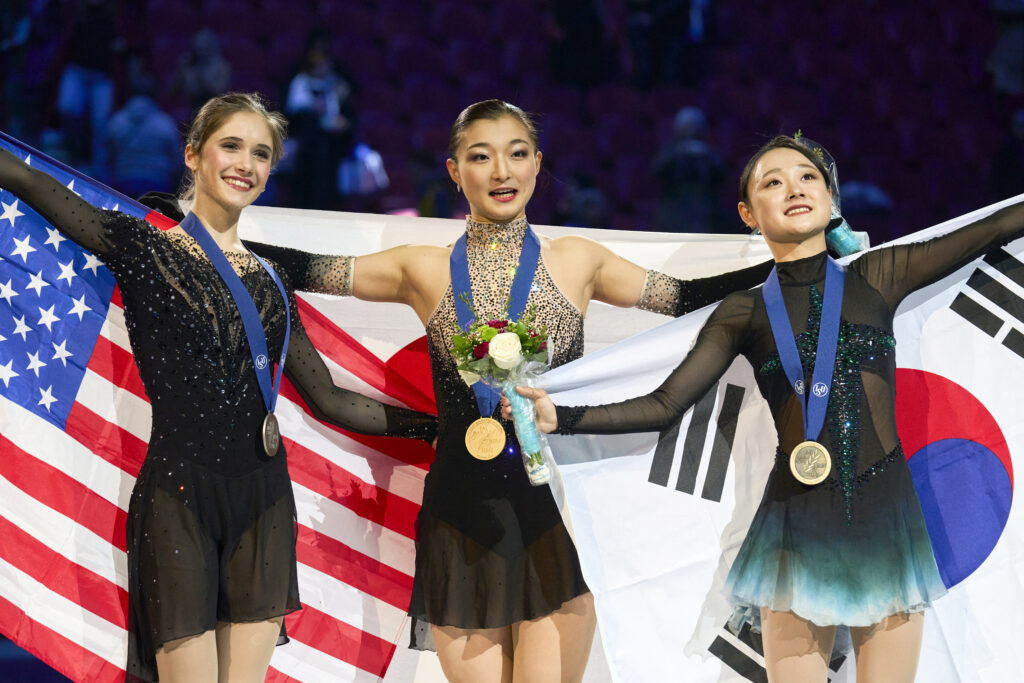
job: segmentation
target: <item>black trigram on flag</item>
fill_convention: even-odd
[[[723,626],[720,633],[708,648],[709,652],[720,660],[738,674],[755,683],[769,683],[764,663],[762,634],[751,631],[750,624],[745,624],[737,633],[727,626]],[[828,680],[833,682],[841,672],[847,657],[834,651],[829,663]]]
[[[1024,328],[1024,299],[980,268],[973,272],[966,285],[1000,309],[1000,314],[995,313],[966,294],[959,293],[949,308],[990,336],[996,339],[1006,323],[1012,326],[1002,338],[1001,344],[1024,358],[1024,335],[1019,328]],[[1003,249],[985,255],[984,261],[1012,282],[1024,288],[1024,264]]]
[[[701,497],[705,499],[720,502],[724,486],[737,425],[737,419],[746,389],[737,385],[727,384],[713,435],[712,445]],[[674,486],[676,490],[690,494],[694,493],[709,428],[712,424],[712,415],[718,390],[717,384],[693,407],[691,419],[684,438],[680,465]],[[653,457],[649,478],[650,483],[668,487],[683,417],[670,427],[662,431]]]

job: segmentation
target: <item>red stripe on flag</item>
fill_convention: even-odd
[[[34,538],[7,519],[0,515],[0,557],[10,564],[52,590],[88,611],[123,629],[127,628],[128,593],[98,574],[73,562]]]
[[[297,538],[297,560],[302,563],[378,599],[404,611],[408,609],[412,586],[412,577],[354,549],[335,539],[299,524]]]
[[[293,481],[351,510],[360,516],[410,538],[415,538],[415,522],[420,506],[412,501],[391,493],[385,489],[366,482],[313,451],[289,439],[284,439],[288,456],[288,467]]]
[[[176,221],[152,209],[144,218],[146,221],[162,230],[166,230],[175,226],[179,223]]]
[[[304,328],[317,350],[371,386],[417,410],[436,414],[432,386],[420,387],[415,386],[398,373],[390,369],[377,357],[308,302],[298,297],[297,302]]]
[[[120,291],[118,286],[115,287],[112,293],[111,301],[111,305],[123,310],[123,303]]]
[[[88,681],[92,683],[120,683],[124,681],[125,671],[47,627],[33,620],[14,604],[0,596],[0,632],[27,651],[66,676],[76,681]]]
[[[287,630],[289,635],[306,644],[337,659],[347,662],[380,677],[384,676],[395,648],[394,644],[330,616],[305,604],[302,610],[286,616]]]
[[[427,470],[435,456],[434,450],[424,441],[417,439],[365,435],[347,431],[329,423],[318,420],[321,424],[334,431],[342,434],[361,444],[395,459],[401,462]],[[289,381],[283,380],[281,384],[280,395],[285,398],[302,407],[305,413],[314,419],[316,419],[297,391]]]
[[[24,451],[0,435],[0,450],[5,454],[0,460],[0,474],[14,485],[44,505],[77,522],[103,539],[109,539],[115,547],[124,550],[126,541],[126,513],[75,479]]]
[[[300,681],[284,674],[271,666],[268,670],[264,683],[290,683],[294,682],[301,683]]]
[[[107,380],[112,384],[124,389],[148,402],[144,387],[132,354],[101,335],[97,340],[93,353],[88,362],[88,369]]]
[[[87,447],[95,454],[133,476],[137,476],[146,454],[147,443],[115,424],[109,422],[76,401],[72,407],[65,425],[65,432],[70,436]]]

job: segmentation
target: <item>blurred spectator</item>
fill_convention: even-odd
[[[558,200],[553,219],[554,224],[569,227],[601,228],[603,229],[611,227],[611,214],[607,198],[588,175],[577,172],[570,179],[566,185],[564,194]]]
[[[609,56],[612,52],[607,45],[606,25],[601,0],[554,0],[547,28],[550,46],[550,67],[555,80],[559,82],[590,86],[605,82],[611,63]]]
[[[725,176],[722,159],[706,140],[707,120],[702,110],[696,107],[684,107],[677,112],[673,124],[673,140],[656,158],[653,171],[660,188],[660,195],[655,211],[654,230],[662,232],[734,232],[733,228],[724,225],[717,203]]]
[[[0,109],[6,110],[6,120],[0,122],[5,130],[15,137],[25,138],[29,119],[35,112],[28,99],[27,85],[31,71],[28,67],[29,49],[29,41],[33,33],[34,19],[29,0],[11,0],[6,11],[0,13],[0,58],[9,66],[5,71],[3,87],[0,91]]]
[[[437,159],[432,151],[422,148],[414,149],[410,159],[410,170],[417,190],[417,215],[428,217],[453,218],[459,197],[455,187],[442,162]]]
[[[285,112],[289,119],[290,137],[296,147],[293,196],[302,208],[332,209],[337,197],[336,183],[339,162],[353,153],[355,139],[354,112],[352,105],[353,82],[340,72],[329,52],[329,33],[317,30],[308,38],[298,73],[290,81],[285,104]]]
[[[998,22],[998,36],[989,56],[987,67],[992,75],[992,86],[997,92],[1012,95],[1024,94],[1024,3],[1017,0],[993,0],[992,7]]]
[[[221,53],[218,37],[208,28],[201,28],[193,35],[189,50],[182,54],[174,74],[171,86],[172,95],[185,97],[191,111],[195,112],[209,99],[226,91],[229,84],[231,73],[231,66]]]
[[[60,78],[58,94],[58,106],[64,143],[70,157],[69,164],[87,172],[96,160],[96,146],[113,109],[115,57],[123,50],[124,40],[120,36],[116,0],[72,0],[68,6],[69,15],[65,28],[63,51],[66,57],[66,65]]]
[[[990,177],[990,187],[993,201],[999,201],[1020,194],[1024,189],[1022,182],[1024,175],[1024,110],[1017,110],[1013,115],[1009,131],[995,151],[992,162]]]
[[[632,83],[645,88],[657,82],[690,84],[699,81],[704,69],[703,45],[708,41],[712,28],[711,0],[626,0],[626,35],[629,51],[629,70]]]
[[[121,110],[115,113],[107,125],[102,143],[101,158],[111,185],[124,194],[134,197],[149,191],[172,192],[176,190],[183,163],[181,139],[174,120],[160,109],[153,97],[155,93],[154,79],[150,74],[139,71],[132,79],[132,95]]]

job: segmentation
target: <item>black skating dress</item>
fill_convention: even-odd
[[[760,289],[730,294],[716,309],[702,329],[690,353],[658,389],[646,396],[606,406],[557,408],[560,433],[611,433],[657,431],[684,413],[716,383],[738,354],[748,359],[775,421],[779,448],[762,499],[724,586],[735,608],[733,625],[749,620],[758,626],[758,607],[792,612],[820,625],[868,626],[896,613],[919,611],[944,592],[919,502],[896,431],[893,318],[898,305],[909,294],[1024,233],[1024,204],[1006,209],[940,238],[868,252],[846,266],[838,351],[824,428],[818,440],[832,453],[833,469],[827,480],[816,486],[801,485],[789,471],[788,453],[805,438],[802,411],[781,366]],[[826,254],[778,264],[779,281],[809,387],[821,314]]]
[[[127,681],[156,681],[155,651],[166,642],[212,630],[218,622],[253,622],[275,618],[300,609],[297,581],[295,507],[283,445],[275,457],[265,456],[259,435],[265,411],[243,325],[227,286],[194,241],[185,234],[163,232],[140,219],[117,212],[97,210],[43,172],[32,169],[0,149],[0,184],[38,211],[50,224],[103,260],[120,287],[132,350],[152,409],[152,428],[147,453],[129,503],[127,538],[129,612]],[[435,417],[382,404],[334,386],[328,371],[303,330],[287,275],[282,273],[293,315],[286,373],[316,415],[353,432],[431,438],[436,431]],[[227,254],[257,306],[266,333],[270,357],[279,357],[285,332],[285,306],[268,273],[249,254]]]
[[[450,284],[425,326],[439,421],[438,452],[427,476],[417,527],[415,574],[409,612],[414,618],[411,647],[421,649],[434,648],[428,624],[473,629],[499,627],[548,615],[568,601],[588,591],[573,544],[548,487],[531,485],[525,472],[511,421],[503,421],[510,450],[491,461],[478,461],[466,451],[464,437],[467,427],[480,416],[474,393],[459,376],[451,354],[451,336],[458,319]],[[467,221],[467,255],[477,314],[487,319],[502,317],[527,227],[526,218],[503,225]],[[723,275],[683,281],[649,270],[639,307],[668,315],[680,315],[722,299],[729,292],[762,282],[770,270],[770,262]],[[552,367],[580,358],[583,352],[583,315],[557,287],[546,268],[542,252],[526,306],[535,305],[538,322],[547,326],[553,352]],[[252,244],[253,250],[283,265],[298,289],[341,295],[351,294],[352,257],[315,255],[270,245]],[[492,416],[500,420],[500,406]]]

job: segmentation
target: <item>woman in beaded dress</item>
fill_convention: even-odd
[[[472,391],[459,376],[450,352],[452,331],[457,319],[450,274],[451,247],[403,246],[360,257],[314,255],[274,246],[253,244],[251,248],[281,263],[299,289],[409,304],[425,325],[440,423],[437,456],[427,476],[417,527],[416,569],[409,613],[414,617],[412,648],[436,648],[446,677],[454,683],[579,681],[585,668],[595,626],[592,598],[582,576],[576,552],[547,486],[531,487],[519,455],[483,461],[472,458],[465,446],[466,428],[481,415]],[[502,317],[528,226],[525,214],[542,158],[533,121],[519,108],[495,99],[465,108],[453,126],[447,165],[451,178],[466,195],[471,211],[466,227],[466,248],[475,310],[485,319]],[[591,300],[678,316],[720,299],[728,292],[763,281],[770,263],[707,279],[684,281],[638,267],[587,238],[568,236],[557,239],[541,238],[541,253],[527,304],[536,306],[538,322],[547,326],[555,367],[583,355],[583,317]],[[508,444],[516,443],[511,421],[503,423]]]
[[[659,388],[649,395],[606,406],[555,407],[544,391],[520,387],[520,393],[536,399],[541,430],[570,434],[656,431],[679,417],[715,384],[738,354],[747,357],[775,421],[779,450],[760,503],[724,587],[735,607],[734,624],[750,621],[761,626],[769,681],[825,681],[836,625],[851,626],[859,681],[907,683],[914,679],[921,644],[924,608],[944,592],[921,509],[896,431],[893,318],[898,305],[908,294],[949,274],[979,256],[1024,234],[1024,203],[1009,208],[933,240],[869,251],[844,268],[842,297],[829,307],[824,233],[831,207],[827,171],[814,154],[793,138],[779,137],[766,144],[749,162],[740,182],[739,214],[750,227],[760,229],[774,254],[785,312],[771,313],[783,326],[787,319],[795,338],[794,374],[811,387],[820,330],[829,310],[839,312],[838,345],[821,436],[806,435],[803,412],[777,347],[762,289],[732,293],[711,314],[688,355]],[[801,483],[791,471],[790,452],[807,439],[819,441],[832,455],[832,474],[816,485]]]
[[[259,434],[267,412],[238,308],[225,281],[193,237],[179,226],[165,232],[126,213],[98,210],[46,174],[28,166],[0,148],[0,185],[18,196],[73,241],[102,258],[120,287],[131,346],[152,410],[152,428],[147,453],[129,502],[127,538],[129,612],[126,681],[200,682],[263,681],[275,644],[286,641],[282,617],[300,608],[297,583],[295,505],[283,445],[272,457]],[[281,156],[285,121],[279,114],[267,112],[256,95],[229,94],[210,100],[198,114],[190,132],[184,158],[194,180],[193,216],[224,254],[256,306],[271,358],[280,358],[289,310],[291,324],[286,366],[289,377],[317,417],[358,433],[433,438],[437,425],[434,417],[385,405],[333,386],[328,370],[301,327],[290,286],[285,285],[288,307],[271,276],[240,243],[236,229],[240,212],[263,191],[271,168]]]

